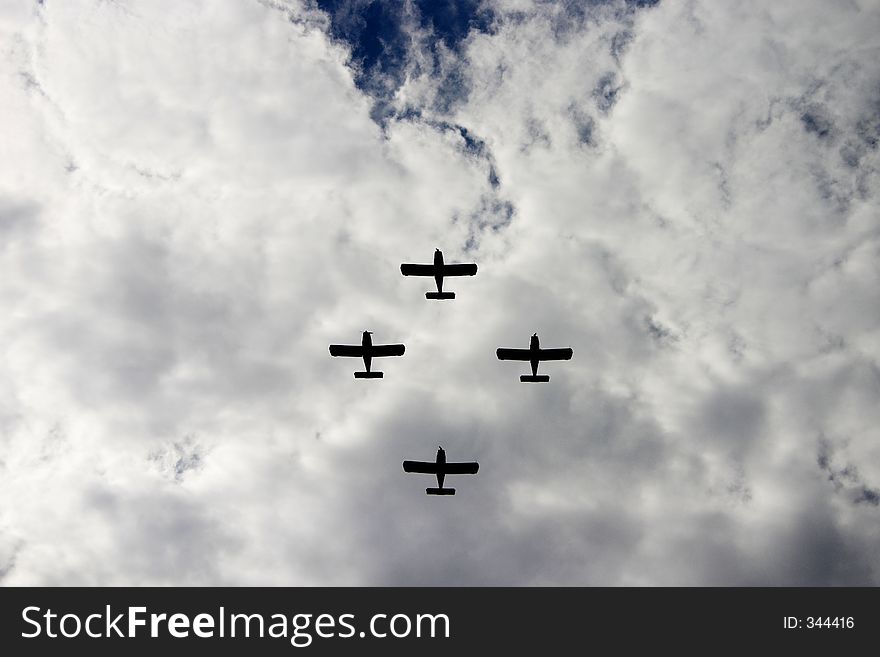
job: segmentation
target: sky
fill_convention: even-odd
[[[880,3],[871,0],[782,2],[575,2],[564,0],[181,0],[22,0],[0,4],[0,583],[7,585],[703,586],[880,585]],[[435,247],[451,262],[477,262],[478,275],[447,281],[455,301],[426,301],[432,280],[401,277],[401,262],[430,262]],[[382,360],[383,380],[354,380],[359,361],[329,357],[329,343],[358,343],[364,329],[379,343],[405,343],[406,355]],[[432,460],[440,444],[450,460],[479,461],[479,475],[446,479],[456,496],[426,496],[433,477],[402,473],[402,460]],[[520,384],[528,364],[497,361],[496,347],[525,347],[535,331],[545,347],[572,347],[572,361],[541,364],[549,384]]]

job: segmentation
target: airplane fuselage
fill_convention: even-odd
[[[371,332],[367,331],[364,331],[362,337],[363,358],[365,366],[365,370],[370,373],[371,363],[372,357],[370,353],[372,346]]]
[[[438,467],[438,470],[436,475],[438,483],[438,488],[442,489],[444,482],[445,478],[445,474],[444,467],[446,462],[446,458],[445,451],[439,446],[436,458],[436,463]]]
[[[442,253],[439,249],[435,249],[434,260],[434,266],[437,272],[434,277],[438,293],[442,293],[443,281],[443,276],[441,273],[444,262]]]
[[[531,353],[530,364],[533,376],[537,376],[538,365],[540,361],[539,356],[539,339],[536,333],[531,336],[529,350]]]

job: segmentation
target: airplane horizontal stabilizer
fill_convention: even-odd
[[[455,292],[426,292],[426,299],[442,300],[451,299],[455,299]]]
[[[425,492],[429,495],[455,495],[455,488],[427,488]]]
[[[354,378],[359,379],[372,379],[383,378],[383,372],[375,371],[371,372],[361,371],[355,371],[354,374]]]
[[[547,375],[520,375],[520,382],[532,382],[536,383],[543,382],[549,382],[551,376]]]

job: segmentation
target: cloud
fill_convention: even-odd
[[[8,155],[0,166],[0,340],[0,576],[6,584],[567,585],[876,585],[878,331],[877,190],[880,84],[872,4],[721,7],[697,3],[462,3],[459,16],[414,1],[395,14],[390,3],[97,3],[85,1],[3,9],[0,130]],[[405,342],[406,356],[381,362],[382,382],[354,381],[352,363],[327,356],[330,342],[355,342],[366,328],[381,342]],[[449,261],[477,261],[479,275],[449,282],[455,302],[428,303],[429,282],[399,276],[401,261],[427,261],[438,246]],[[454,481],[455,498],[425,497],[430,478],[402,474],[402,459],[430,459],[441,443],[453,460],[479,460],[480,474]],[[497,362],[496,346],[524,347],[535,330],[545,346],[572,346],[572,361],[542,364],[549,385],[521,385],[522,364]]]

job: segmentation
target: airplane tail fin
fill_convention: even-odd
[[[429,495],[455,495],[455,488],[427,488],[425,492]]]
[[[367,371],[355,371],[354,374],[354,378],[359,379],[372,379],[383,378],[383,372],[377,371],[365,372]]]
[[[547,375],[520,375],[520,382],[529,382],[536,383],[545,382],[549,382],[551,376]]]
[[[426,292],[426,299],[442,300],[451,299],[455,299],[455,292]]]

